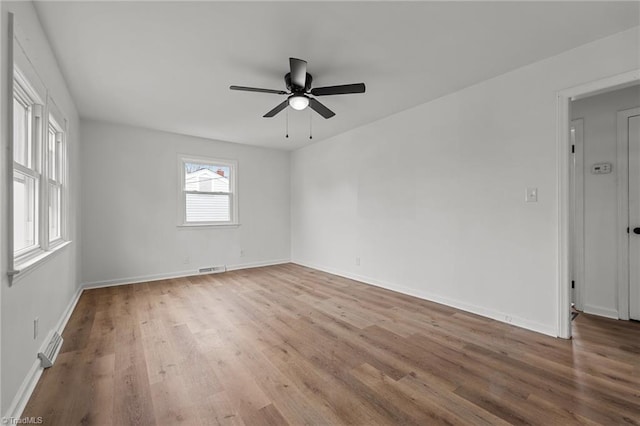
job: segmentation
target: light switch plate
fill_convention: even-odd
[[[538,189],[533,187],[527,187],[526,190],[525,201],[528,202],[537,202],[538,200]]]

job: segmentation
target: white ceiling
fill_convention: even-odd
[[[313,115],[314,141],[324,139],[563,51],[639,24],[639,3],[635,2],[614,2],[302,2],[42,2],[35,5],[82,117],[111,121],[220,140],[287,149],[308,145],[309,110],[300,112],[289,109],[290,139],[284,139],[286,113],[269,120],[261,116],[284,99],[281,95],[229,91],[232,84],[284,90],[283,76],[288,70],[288,57],[307,59],[316,86],[366,82],[366,94],[325,97],[319,99],[338,114],[329,120]]]

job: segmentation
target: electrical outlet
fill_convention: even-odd
[[[39,319],[37,316],[34,320],[33,327],[33,339],[37,339],[39,332]]]
[[[185,256],[183,259],[183,264],[190,264],[190,258],[189,256]]]
[[[538,200],[538,189],[533,187],[528,187],[527,189],[526,187],[525,200],[527,202],[537,202]]]
[[[360,257],[356,257],[355,260],[355,262],[356,266],[360,266]]]
[[[239,257],[243,257],[245,256],[245,252],[244,249],[240,249],[239,255],[241,256]]]

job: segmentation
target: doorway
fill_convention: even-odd
[[[640,69],[558,92],[558,144],[559,172],[558,176],[559,204],[558,252],[559,256],[558,279],[558,337],[571,339],[571,326],[572,310],[574,306],[586,310],[596,310],[599,315],[619,318],[619,292],[623,290],[619,283],[619,259],[618,252],[627,239],[627,311],[635,309],[638,299],[634,285],[629,286],[629,280],[640,275],[637,269],[632,270],[637,261],[629,263],[631,251],[639,249],[631,240],[633,229],[627,222],[633,215],[628,216],[623,238],[616,234],[620,229],[620,219],[617,213],[621,208],[623,201],[618,199],[616,188],[619,174],[617,139],[613,140],[613,151],[609,151],[609,157],[597,161],[593,160],[601,154],[593,150],[593,135],[589,136],[585,129],[590,121],[572,114],[572,107],[576,101],[626,88],[640,84]],[[601,219],[602,215],[587,214],[588,209],[592,208],[593,194],[580,193],[580,179],[584,185],[613,184],[613,198],[604,201],[602,205],[609,215],[609,219],[601,223],[592,219]],[[606,277],[614,287],[606,290],[606,294],[600,294],[588,285],[588,274],[594,272]],[[594,250],[606,249],[610,260],[608,267],[594,268]],[[594,236],[588,231],[594,224],[603,226],[601,231],[610,230],[608,237]],[[590,218],[592,222],[576,220],[576,213],[582,207],[585,213],[582,218]],[[604,296],[599,303],[592,303],[593,295]],[[631,119],[631,124],[627,123],[628,128],[635,132],[635,119]],[[628,185],[629,177],[627,169],[627,198],[634,185]],[[577,139],[582,129],[582,146],[577,148]],[[636,164],[627,150],[627,168],[630,160]],[[616,129],[616,115],[614,111],[612,126]],[[625,206],[629,214],[633,204]],[[638,197],[631,194],[631,202]],[[580,246],[585,251],[580,255]],[[580,232],[584,240],[580,243]],[[627,235],[627,226],[631,229]],[[574,120],[582,118],[582,122]],[[578,166],[582,159],[582,167]],[[576,277],[581,277],[578,283]]]
[[[635,85],[579,99],[571,103],[572,170],[570,191],[573,211],[571,215],[571,252],[573,298],[574,306],[578,311],[609,318],[628,320],[630,308],[630,291],[635,291],[638,284],[630,269],[635,263],[630,251],[634,245],[633,233],[627,231],[640,221],[630,210],[634,197],[630,197],[629,191],[634,191],[636,186],[633,176],[637,174],[636,168],[629,155],[635,146],[633,128],[628,125],[640,109],[640,86]]]

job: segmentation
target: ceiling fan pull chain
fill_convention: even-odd
[[[288,129],[289,126],[288,125],[289,122],[288,117],[288,109],[287,107],[286,116],[286,133],[285,137],[288,138],[289,138]]]
[[[309,139],[312,139],[312,114],[310,109],[309,112]]]

